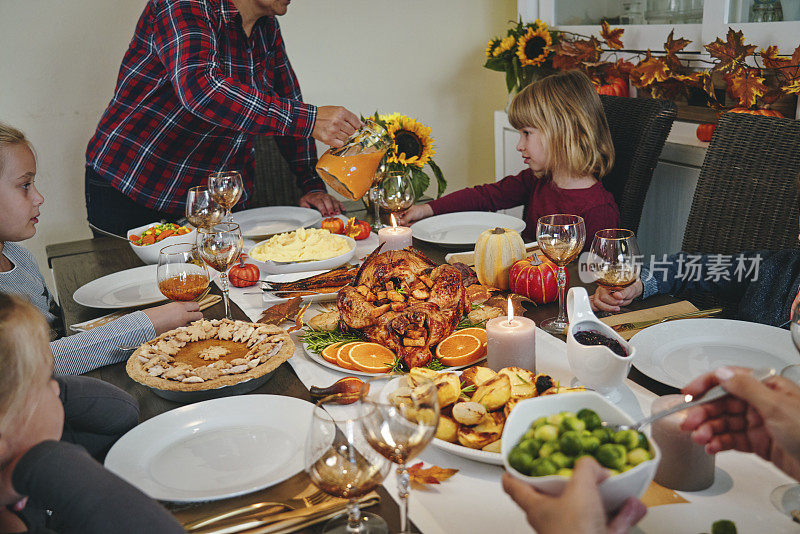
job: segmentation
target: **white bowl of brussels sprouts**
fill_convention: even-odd
[[[633,424],[633,419],[596,392],[583,392],[532,398],[519,402],[511,412],[504,427],[501,443],[501,453],[505,469],[512,475],[527,482],[541,492],[557,496],[563,491],[576,459],[588,453],[612,473],[599,487],[604,507],[609,513],[619,509],[628,497],[641,497],[652,481],[661,455],[657,445],[639,432],[627,430],[616,432],[603,426],[602,422],[614,424]]]

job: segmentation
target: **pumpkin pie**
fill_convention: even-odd
[[[143,344],[129,357],[126,368],[128,375],[137,382],[156,389],[174,391],[195,391],[208,390],[231,385],[262,376],[276,368],[291,357],[294,351],[294,343],[284,330],[276,326],[228,319],[216,320],[203,319],[167,332]]]

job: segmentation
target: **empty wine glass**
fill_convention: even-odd
[[[205,229],[221,222],[225,212],[225,208],[216,201],[207,186],[199,186],[188,189],[185,210],[185,217],[191,224],[197,228],[205,227]]]
[[[556,317],[542,321],[539,326],[550,334],[564,334],[569,322],[565,312],[564,297],[566,289],[566,265],[578,256],[583,248],[586,236],[584,221],[581,216],[566,214],[554,214],[539,218],[537,225],[537,240],[540,248],[547,258],[557,265],[557,279],[559,291],[559,311]]]
[[[157,281],[159,289],[164,296],[175,301],[188,301],[195,300],[209,288],[209,274],[196,246],[192,244],[174,244],[162,248],[159,254],[157,269]]]
[[[241,176],[238,171],[224,171],[210,174],[208,181],[208,188],[215,200],[225,208],[226,212],[223,220],[232,222],[231,210],[242,196],[244,188]]]
[[[201,257],[209,266],[220,272],[220,282],[223,296],[226,318],[231,319],[227,271],[238,259],[241,253],[243,245],[243,239],[239,225],[234,223],[220,223],[209,228],[198,228],[197,246]]]
[[[432,381],[420,378],[406,402],[394,404],[389,401],[381,386],[384,382],[379,379],[368,381],[362,386],[359,404],[365,436],[370,445],[382,455],[397,464],[398,484],[401,517],[400,532],[405,533],[411,532],[408,523],[409,474],[406,466],[408,461],[420,454],[434,437],[439,419],[439,408],[437,388]]]
[[[597,284],[607,287],[611,292],[620,290],[632,284],[638,279],[641,268],[639,247],[634,232],[626,229],[605,229],[596,232],[589,253],[589,264]]]
[[[380,197],[381,206],[388,210],[391,214],[401,212],[409,208],[413,205],[415,198],[415,194],[410,174],[410,170],[390,170],[382,180],[378,189]]]
[[[387,524],[382,518],[374,514],[361,512],[357,500],[371,491],[383,481],[390,470],[391,464],[369,445],[365,437],[362,422],[363,416],[357,404],[340,404],[341,395],[333,395],[319,400],[312,413],[312,419],[305,450],[305,469],[313,483],[321,490],[336,497],[348,499],[346,515],[332,518],[323,528],[324,533],[384,534],[388,532]]]

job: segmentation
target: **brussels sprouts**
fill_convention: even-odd
[[[569,478],[573,475],[572,474],[573,470],[569,468],[562,468],[557,471],[557,475]]]
[[[638,432],[639,438],[639,442],[637,446],[637,448],[641,448],[647,450],[651,449],[650,448],[649,442],[646,436],[642,432]]]
[[[547,442],[542,445],[539,450],[539,457],[548,457],[552,454],[559,451],[558,441],[553,441],[551,442]]]
[[[567,455],[574,457],[580,455],[583,451],[582,441],[580,435],[575,431],[567,431],[561,435],[558,442],[560,450]]]
[[[581,432],[581,431],[585,430],[586,426],[584,422],[578,418],[573,415],[569,415],[564,417],[559,427],[562,432],[573,431]]]
[[[535,439],[523,439],[516,447],[531,455],[535,460],[539,455],[539,450],[543,443],[542,441],[534,438]]]
[[[596,437],[600,440],[601,444],[609,443],[613,443],[613,436],[614,432],[608,428],[603,427],[592,430],[592,435]]]
[[[730,520],[719,520],[712,523],[711,534],[737,534],[737,529],[734,522]]]
[[[559,468],[571,468],[574,464],[573,459],[562,452],[554,452],[546,458],[548,458],[551,461]]]
[[[521,440],[530,439],[534,439],[535,433],[535,429],[531,428],[524,433],[521,439]]]
[[[649,451],[642,448],[636,448],[627,453],[627,461],[631,466],[635,466],[641,463],[652,459],[652,456]]]
[[[553,414],[547,417],[547,423],[556,427],[560,426],[561,423],[564,418],[563,412],[558,414]]]
[[[538,418],[532,423],[530,428],[534,429],[534,430],[546,424],[547,424],[547,416],[543,416]]]
[[[632,430],[622,430],[615,433],[613,440],[616,444],[622,445],[629,451],[634,449],[639,446],[639,432]]]
[[[583,451],[587,453],[594,453],[598,449],[601,444],[601,440],[592,435],[587,436],[581,436],[580,439]]]
[[[620,470],[625,466],[627,458],[627,453],[626,449],[623,445],[615,444],[603,444],[598,449],[596,453],[596,460],[602,465],[610,469]]]
[[[601,427],[602,421],[599,415],[594,411],[586,408],[581,410],[577,413],[577,418],[581,419],[585,424],[586,429],[590,430],[594,430]]]
[[[558,431],[557,427],[550,424],[546,424],[536,429],[534,434],[535,438],[544,441],[542,442],[554,441],[558,439]]]
[[[554,463],[547,458],[540,457],[532,462],[531,467],[530,476],[546,476],[556,474],[558,469]]]
[[[530,475],[531,471],[531,466],[535,458],[518,447],[515,447],[509,454],[508,459],[509,465],[522,474]]]

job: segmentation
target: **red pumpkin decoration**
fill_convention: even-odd
[[[609,78],[610,83],[596,86],[596,91],[598,94],[605,95],[628,97],[629,93],[628,85],[627,81],[622,78]]]
[[[756,109],[752,109],[741,107],[737,107],[730,110],[728,112],[737,113],[744,113],[746,114],[757,115],[775,117],[783,118],[783,115],[779,112],[775,110],[766,108]]]
[[[259,269],[256,265],[244,263],[244,254],[239,259],[239,264],[232,267],[229,272],[229,279],[231,284],[235,287],[247,287],[255,285],[260,280],[260,273]]]
[[[704,142],[710,142],[714,131],[716,127],[716,124],[710,123],[702,123],[698,125],[696,132],[697,139]]]
[[[537,304],[542,304],[554,301],[558,298],[557,266],[542,255],[536,254],[523,260],[519,260],[512,265],[509,271],[509,287],[512,292],[529,298]]]

